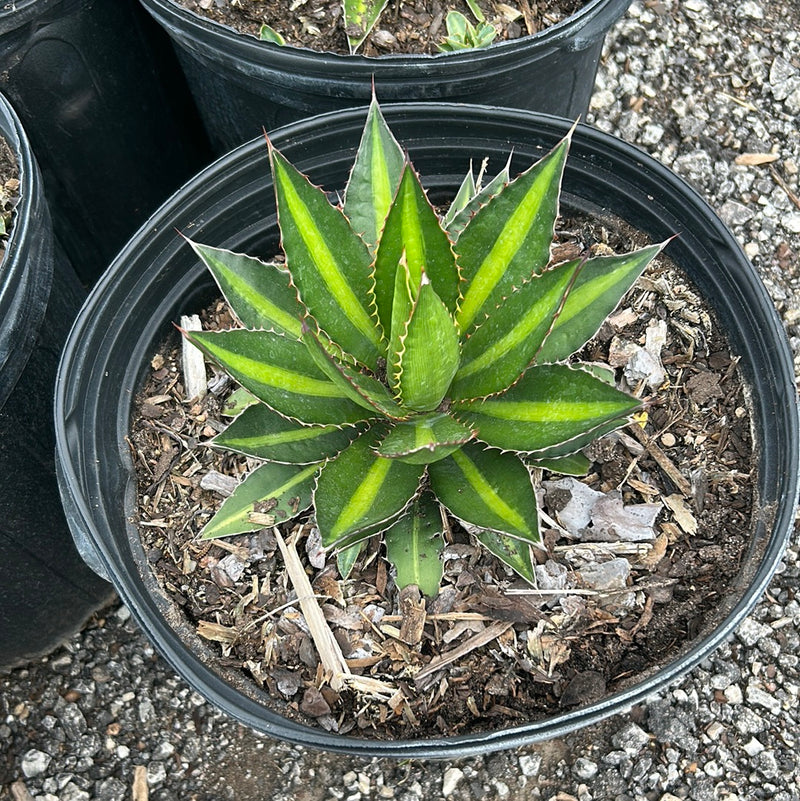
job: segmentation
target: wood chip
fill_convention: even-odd
[[[425,598],[421,596],[418,586],[410,585],[400,590],[399,604],[402,617],[400,632],[400,639],[407,644],[414,646],[421,642],[426,620]]]
[[[14,801],[34,801],[24,782],[21,780],[17,780],[11,784],[10,788],[12,797],[13,797]]]
[[[774,162],[778,160],[779,155],[774,153],[743,153],[735,158],[735,163],[738,165],[751,166],[757,166]]]
[[[205,364],[202,352],[185,337],[182,337],[182,366],[186,398],[190,400],[201,398],[206,394],[207,384]],[[189,316],[182,316],[180,320],[181,328],[187,331],[200,331],[202,327],[198,314]]]
[[[223,625],[201,620],[198,625],[197,630],[198,635],[205,639],[226,644],[232,644],[237,638],[237,631],[233,628],[227,627]]]
[[[634,423],[627,428],[632,434],[646,449],[652,457],[681,493],[684,497],[691,497],[692,493],[690,483],[659,446],[655,444],[643,429],[638,424]]]
[[[432,659],[430,663],[416,674],[415,681],[417,683],[449,664],[454,662],[476,649],[491,642],[511,627],[512,623],[500,621],[489,626],[484,630],[457,647]]]
[[[132,788],[132,801],[149,801],[149,788],[147,776],[147,768],[143,765],[135,765]]]
[[[293,539],[286,543],[280,531],[276,526],[273,532],[285,563],[288,576],[297,595],[301,609],[331,687],[337,691],[341,690],[350,671],[340,647],[326,621],[322,610],[315,597],[312,587],[294,546]]]
[[[683,499],[684,498],[674,494],[663,498],[664,503],[672,512],[677,523],[684,532],[690,535],[696,534],[698,526],[697,521],[693,514]]]

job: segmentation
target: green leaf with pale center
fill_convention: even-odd
[[[547,267],[558,209],[560,184],[569,145],[568,136],[546,156],[507,185],[474,215],[463,230],[454,246],[463,277],[467,282],[456,318],[461,330],[465,333],[473,326],[481,323],[484,315],[500,303],[510,291]]]
[[[573,476],[587,476],[591,467],[591,461],[582,452],[578,452],[556,458],[526,459],[526,462],[532,467],[540,468],[555,473]]]
[[[422,281],[404,335],[401,339],[401,352],[390,355],[395,368],[393,372],[393,384],[404,406],[419,411],[430,411],[436,409],[442,401],[458,368],[460,356],[459,332],[450,313],[427,279],[427,273],[422,273]]]
[[[511,294],[503,304],[492,310],[487,319],[463,342],[461,362],[448,395],[455,400],[481,397],[504,390],[516,381],[533,360],[546,338],[580,263],[572,261],[534,277]]]
[[[374,26],[386,5],[387,0],[343,0],[344,22],[350,53],[354,54],[366,38]]]
[[[273,330],[298,339],[301,332],[301,321],[306,312],[298,300],[296,290],[290,286],[288,274],[275,264],[263,262],[256,258],[222,249],[207,246],[187,240],[212,274],[225,298],[235,315],[246,328]]]
[[[579,272],[551,331],[536,358],[536,364],[561,361],[577,351],[595,335],[607,317],[611,314],[625,294],[664,245],[660,244],[641,249],[627,254],[588,259]]]
[[[384,330],[389,331],[392,318],[392,307],[398,266],[404,254],[413,294],[419,286],[424,271],[439,296],[450,311],[454,313],[459,296],[460,278],[451,244],[425,194],[418,177],[410,164],[406,164],[397,194],[389,212],[377,251],[375,266],[375,296],[378,315]]]
[[[608,385],[582,370],[562,365],[547,365],[529,368],[519,381],[504,393],[484,399],[454,402],[451,411],[454,417],[477,430],[479,439],[494,447],[524,452],[539,451],[574,440],[586,432],[614,421],[617,427],[624,424],[626,417],[642,406],[639,400]],[[573,452],[583,446],[575,445]]]
[[[279,414],[262,403],[257,402],[243,411],[227,428],[213,439],[210,444],[217,448],[233,451],[269,461],[291,464],[307,464],[321,461],[335,455],[349,445],[359,432],[356,427],[302,425]]]
[[[443,573],[443,566],[440,556],[444,546],[442,517],[439,506],[430,495],[424,494],[413,502],[408,511],[384,533],[388,561],[396,567],[396,582],[399,589],[415,584],[425,596],[435,597],[438,593],[440,583]]]
[[[534,583],[534,570],[531,555],[531,543],[526,540],[516,539],[500,533],[489,530],[479,530],[473,532],[477,540],[493,554],[528,582]]]
[[[248,391],[242,387],[239,387],[231,393],[225,401],[220,412],[225,416],[230,417],[235,417],[239,415],[247,408],[259,402],[257,398]]]
[[[402,149],[387,126],[376,100],[373,95],[365,126],[344,196],[344,212],[355,232],[360,235],[374,255],[379,237],[398,187],[405,162],[405,157]]]
[[[370,416],[365,410],[356,404],[320,370],[309,353],[304,343],[267,331],[232,330],[215,332],[187,332],[188,338],[221,366],[237,381],[260,400],[279,413],[305,423],[338,425],[357,422]]]
[[[415,415],[408,420],[394,425],[378,448],[378,453],[389,458],[395,458],[414,464],[427,464],[444,458],[474,438],[476,433],[444,413],[432,412],[425,414]]]
[[[498,194],[510,180],[510,157],[504,168],[484,187],[477,187],[472,197],[452,215],[448,212],[445,218],[445,228],[453,241],[457,240],[461,233],[474,215],[481,207],[489,202],[491,198]]]
[[[374,377],[359,371],[347,363],[340,360],[329,351],[312,330],[306,329],[303,334],[303,340],[316,364],[335,385],[339,387],[346,396],[373,415],[377,413],[393,419],[402,419],[408,415],[394,399],[386,386]]]
[[[251,472],[226,500],[202,531],[201,538],[205,540],[254,531],[288,520],[310,506],[315,473],[320,469],[318,465],[299,466],[268,463]]]
[[[443,222],[445,230],[450,230],[450,226],[458,215],[466,208],[468,203],[474,198],[478,190],[476,184],[473,172],[472,163],[448,209],[444,217]]]
[[[375,369],[383,348],[381,334],[368,308],[373,291],[372,258],[366,245],[352,229],[349,222],[340,209],[330,204],[324,192],[312,184],[279,153],[271,148],[270,152],[283,248],[291,276],[303,303],[327,335],[342,348],[371,369]]]
[[[539,542],[537,504],[530,473],[518,456],[470,443],[446,458],[428,466],[431,488],[441,503],[457,518],[470,524],[534,543]]]
[[[314,493],[314,502],[318,527],[325,547],[333,546],[353,535],[388,521],[404,509],[417,492],[424,469],[422,465],[410,465],[397,460],[378,456],[374,451],[386,431],[377,426],[361,436],[335,458],[329,461],[322,467]]]
[[[364,541],[362,540],[337,552],[336,556],[337,568],[342,578],[346,580],[353,568],[355,563],[363,549]]]

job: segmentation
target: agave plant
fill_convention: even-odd
[[[325,548],[337,550],[340,568],[346,575],[366,537],[381,533],[400,587],[413,584],[434,595],[441,579],[444,514],[462,523],[488,549],[523,578],[533,580],[531,547],[541,544],[532,466],[577,473],[589,465],[579,451],[595,438],[622,425],[640,408],[640,400],[615,388],[607,370],[567,361],[592,337],[661,246],[651,246],[627,254],[549,263],[570,136],[512,181],[507,168],[483,188],[470,171],[443,220],[430,204],[419,178],[373,101],[342,203],[336,205],[274,149],[269,147],[285,264],[266,263],[252,257],[192,242],[243,327],[224,331],[183,333],[241,385],[233,400],[235,419],[211,444],[262,460],[203,529],[204,539],[245,532],[288,519],[311,507]]]

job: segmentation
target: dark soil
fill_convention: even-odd
[[[19,199],[19,192],[20,184],[18,176],[18,167],[14,153],[5,140],[0,136],[0,262],[2,261],[5,250],[5,244],[13,223],[13,211]]]
[[[255,464],[242,457],[217,452],[203,445],[228,424],[222,413],[230,385],[212,373],[211,392],[201,401],[188,404],[183,396],[179,342],[170,339],[153,357],[152,372],[137,403],[130,439],[139,482],[139,531],[153,574],[201,636],[218,647],[218,669],[239,668],[270,694],[279,712],[333,730],[383,738],[433,736],[503,728],[595,701],[678,656],[724,603],[749,543],[755,480],[746,387],[719,327],[687,279],[661,255],[581,355],[583,360],[614,361],[621,339],[641,343],[649,323],[667,321],[667,340],[660,357],[668,378],[650,398],[645,428],[637,423],[594,444],[587,452],[594,464],[584,484],[633,504],[663,503],[650,542],[578,541],[560,527],[543,527],[547,551],[536,554],[540,564],[567,576],[567,591],[561,594],[530,591],[453,521],[444,555],[445,575],[439,596],[424,605],[424,627],[410,639],[407,625],[416,600],[398,593],[377,538],[372,538],[348,580],[341,580],[330,557],[324,565],[314,558],[313,518],[282,525],[284,538],[296,534],[301,557],[326,618],[353,672],[387,682],[398,691],[394,698],[369,698],[348,688],[336,693],[326,682],[271,530],[203,543],[196,536],[223,499],[207,485],[209,475],[240,476]],[[563,259],[585,250],[607,251],[609,232],[590,221],[573,221],[561,232],[557,253]],[[603,563],[627,557],[631,570],[622,588],[593,594],[580,580],[585,559]],[[233,321],[222,300],[203,313],[205,328],[229,328]],[[558,490],[545,492],[541,509],[557,520],[566,500]],[[432,660],[461,646],[466,653],[445,667],[425,673]],[[611,241],[618,252],[642,244],[617,231]],[[471,650],[474,636],[488,635],[488,642]],[[629,387],[646,398],[651,392],[641,385]]]
[[[349,50],[342,20],[342,0],[298,0],[288,3],[283,0],[238,0],[235,4],[229,0],[174,0],[179,4],[194,12],[241,32],[258,37],[261,26],[267,24],[280,33],[289,45],[321,51],[348,54]],[[359,50],[359,54],[370,56],[393,54],[435,54],[446,33],[444,22],[448,10],[458,10],[474,23],[474,18],[463,0],[389,0],[375,27]],[[503,2],[480,0],[479,4],[487,21],[497,29],[496,42],[536,33],[569,17],[585,5],[588,0],[510,0]]]

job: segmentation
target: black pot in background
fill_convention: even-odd
[[[752,543],[742,562],[741,574],[730,594],[704,622],[696,638],[675,653],[671,661],[633,678],[602,701],[501,731],[427,740],[371,741],[333,734],[286,719],[269,709],[262,692],[240,675],[212,672],[207,649],[151,576],[138,534],[129,521],[136,505],[135,478],[126,439],[133,397],[142,384],[154,349],[181,313],[195,312],[218,293],[204,268],[174,229],[185,230],[201,242],[271,257],[280,246],[265,144],[258,139],[228,154],[187,184],[133,237],[90,296],[67,343],[60,368],[56,399],[57,455],[62,494],[71,528],[96,569],[111,579],[152,642],[186,680],[213,703],[255,729],[286,740],[337,751],[399,757],[454,757],[496,750],[556,736],[625,709],[689,670],[722,642],[755,604],[779,561],[792,528],[798,489],[798,411],[792,359],[782,324],[760,279],[727,229],[705,202],[674,174],[636,148],[582,125],[574,137],[564,181],[563,207],[617,215],[658,242],[677,232],[668,255],[686,271],[718,315],[748,383],[757,463]],[[490,156],[490,169],[499,170],[513,149],[515,172],[527,166],[567,132],[569,121],[519,111],[450,105],[414,104],[383,107],[390,127],[409,152],[435,203],[453,195],[471,161]],[[271,140],[294,164],[330,191],[344,187],[363,125],[363,109],[326,115],[274,131]]]
[[[193,13],[171,0],[140,0],[145,7],[171,36],[215,151],[220,155],[266,130],[319,113],[368,104],[373,80],[381,103],[426,101],[480,103],[534,110],[576,119],[587,111],[605,35],[626,10],[631,0],[588,0],[582,10],[536,35],[496,43],[486,48],[433,55],[388,55],[377,58],[326,53],[260,41]]]
[[[142,10],[137,0],[19,0],[0,9],[0,87],[22,120],[41,168],[56,234],[85,284],[92,284],[132,233],[173,191],[211,159],[207,142],[167,36]]]
[[[10,669],[52,649],[77,630],[92,612],[112,597],[112,587],[89,570],[78,555],[62,512],[55,475],[54,455],[55,441],[51,414],[53,387],[60,350],[85,294],[63,254],[55,250],[50,221],[39,174],[22,127],[6,100],[0,96],[0,134],[15,154],[19,167],[21,192],[4,258],[0,264],[0,525],[0,670]]]

